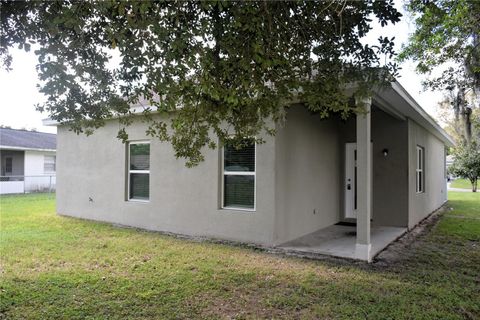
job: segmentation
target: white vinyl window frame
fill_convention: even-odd
[[[230,210],[250,212],[255,212],[256,210],[257,196],[256,198],[257,184],[256,178],[257,166],[257,144],[258,143],[254,142],[254,163],[255,171],[229,171],[225,170],[225,146],[222,146],[221,153],[221,209],[226,210]],[[224,201],[225,203],[225,176],[228,175],[251,176],[254,176],[254,203],[253,208],[249,208],[230,206],[225,206]]]
[[[131,182],[130,184],[131,177],[131,174],[148,174],[150,177],[150,169],[149,170],[131,170],[130,168],[131,154],[131,146],[133,145],[144,144],[149,144],[150,146],[150,141],[129,141],[127,145],[128,150],[127,155],[127,201],[130,202],[142,202],[147,203],[151,200],[149,195],[149,199],[139,199],[131,198],[130,195]],[[150,192],[150,178],[149,180],[149,194]],[[150,162],[150,154],[149,156],[149,164]]]
[[[44,155],[44,173],[55,173],[56,171],[56,156],[54,155]],[[53,170],[50,170],[46,167],[49,165],[53,165]]]
[[[416,148],[416,168],[415,172],[416,192],[418,194],[425,193],[425,149],[422,147],[417,145]]]

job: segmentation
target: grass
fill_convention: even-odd
[[[469,180],[465,179],[459,179],[461,178],[457,179],[456,179],[451,182],[451,187],[454,188],[467,189],[471,190],[472,188],[471,182]]]
[[[1,269],[0,296],[0,319],[191,319],[248,318],[319,319],[477,319],[480,315],[480,238],[480,194],[451,192],[450,209],[432,230],[415,241],[394,265],[367,264],[336,260],[314,261],[269,254],[251,249],[204,242],[200,243],[166,236],[157,233],[113,227],[107,224],[56,216],[53,196],[45,195],[6,196],[0,198],[1,229],[0,236]]]

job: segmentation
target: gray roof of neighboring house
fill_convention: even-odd
[[[35,149],[48,150],[56,150],[56,134],[47,133],[13,129],[7,128],[0,128],[0,148],[5,149],[10,149],[8,148],[23,150]]]

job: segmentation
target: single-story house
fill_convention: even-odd
[[[56,135],[48,133],[7,128],[0,128],[0,161],[1,165],[0,178],[0,194],[32,192],[51,191],[55,189],[56,177]]]
[[[118,124],[114,119],[89,137],[72,133],[66,126],[58,125],[57,210],[59,214],[178,234],[244,242],[298,252],[332,255],[369,261],[386,246],[444,204],[447,199],[445,162],[446,146],[453,145],[453,141],[427,113],[421,108],[399,83],[393,82],[391,88],[379,90],[371,98],[360,101],[366,106],[367,113],[354,116],[347,120],[335,117],[324,120],[306,110],[300,103],[287,109],[286,123],[278,125],[276,136],[267,138],[264,144],[247,143],[241,151],[228,146],[215,150],[205,150],[205,161],[195,168],[187,168],[182,160],[176,159],[171,146],[146,136],[144,123],[138,121],[127,128],[130,141],[125,144],[117,139]]]

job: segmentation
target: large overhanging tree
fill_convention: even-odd
[[[472,110],[478,107],[478,102],[480,98],[480,1],[476,0],[408,0],[406,7],[415,19],[416,30],[410,37],[409,42],[399,56],[404,60],[412,58],[419,73],[432,75],[424,83],[427,88],[450,91],[450,102],[453,107],[457,123],[462,127],[462,137],[463,143],[471,144],[472,140]],[[441,69],[441,73],[435,72]]]
[[[274,123],[282,120],[285,107],[293,101],[302,101],[312,111],[326,117],[336,112],[345,117],[358,110],[350,104],[344,90],[346,86],[354,84],[358,94],[365,94],[375,86],[385,84],[391,75],[395,75],[396,64],[389,62],[393,54],[393,39],[380,38],[377,45],[365,45],[361,40],[370,30],[371,19],[377,19],[381,25],[398,22],[401,16],[391,1],[294,1],[290,2],[256,1],[213,1],[197,2],[175,1],[80,1],[17,2],[1,1],[1,37],[0,58],[7,69],[12,64],[8,49],[15,46],[28,50],[33,47],[38,58],[39,89],[49,99],[37,109],[48,112],[51,118],[67,125],[76,132],[90,133],[104,124],[106,119],[116,117],[122,123],[118,138],[128,139],[124,127],[132,122],[131,105],[146,100],[151,107],[146,109],[140,118],[148,123],[147,134],[172,143],[176,156],[187,158],[187,165],[194,165],[203,160],[202,148],[215,146],[232,135],[238,144],[243,137],[260,137],[262,133],[274,134]],[[152,111],[171,116],[165,117],[154,116]]]

